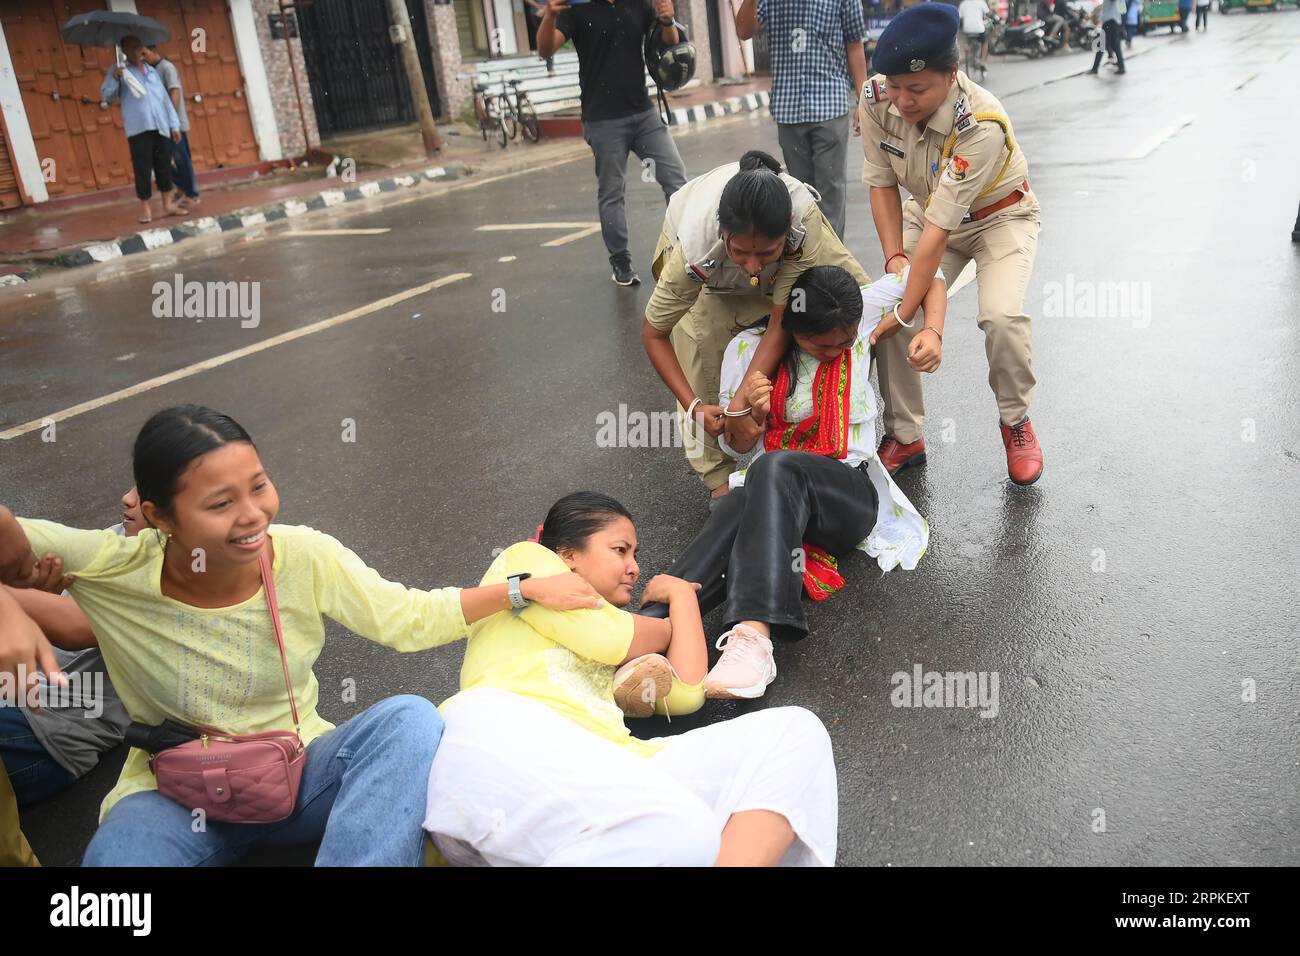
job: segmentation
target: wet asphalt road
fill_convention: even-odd
[[[1300,74],[1300,12],[1212,18],[1210,34],[1140,40],[1128,76],[1050,80],[1088,65],[1084,56],[996,68],[989,87],[1017,93],[1006,100],[1045,218],[1027,309],[1035,318],[1037,393],[1031,412],[1046,453],[1046,476],[1029,490],[1008,484],[971,288],[952,301],[943,368],[927,381],[929,464],[899,482],[934,528],[929,553],[916,571],[881,574],[859,554],[846,563],[847,589],[810,611],[811,637],[778,650],[779,679],[758,705],[714,705],[667,728],[673,733],[757,707],[799,704],[817,712],[832,732],[840,778],[841,864],[1300,864],[1300,675],[1295,587],[1300,529],[1300,247],[1289,242],[1297,197],[1295,83]],[[159,406],[193,400],[230,412],[253,433],[282,495],[281,522],[309,524],[336,535],[387,576],[417,587],[474,583],[496,548],[528,536],[556,496],[584,487],[620,497],[638,518],[644,579],[665,568],[705,519],[705,496],[675,449],[598,449],[596,417],[607,409],[667,410],[670,400],[645,360],[637,332],[648,290],[613,286],[598,235],[544,249],[562,231],[475,232],[478,224],[595,220],[593,175],[589,159],[495,182],[298,220],[296,228],[391,228],[376,237],[285,237],[286,225],[51,278],[0,296],[0,430],[459,272],[472,276],[329,329],[66,420],[49,443],[37,431],[0,443],[0,498],[17,512],[92,527],[115,522],[135,430]],[[416,692],[439,702],[455,690],[460,645],[403,657],[333,627],[319,666],[323,715],[339,723],[385,695]],[[117,751],[75,789],[27,813],[24,827],[46,863],[75,862],[122,758]],[[154,318],[152,284],[180,272],[186,280],[261,281],[261,325]],[[997,717],[966,709],[893,708],[891,674],[923,670],[997,672]],[[678,139],[692,176],[758,145],[780,155],[769,119],[722,122]],[[636,265],[647,279],[663,196],[634,178],[627,197]],[[874,276],[882,265],[862,186],[852,184],[847,242]],[[1119,282],[1133,297],[1089,306],[1086,295]],[[355,705],[330,691],[356,680]],[[347,418],[356,420],[356,443],[340,440]]]

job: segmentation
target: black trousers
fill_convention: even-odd
[[[1123,28],[1121,24],[1110,19],[1102,23],[1105,41],[1104,47],[1107,52],[1111,52],[1116,56],[1118,68],[1125,69],[1124,65],[1121,38]],[[1099,50],[1095,55],[1092,71],[1096,72],[1099,68],[1103,57],[1103,52]]]
[[[1203,24],[1208,31],[1208,15],[1210,11],[1210,6],[1197,6],[1195,10],[1195,27],[1200,28]]]
[[[666,573],[702,585],[698,595],[702,615],[725,603],[725,627],[748,619],[768,623],[776,640],[797,640],[808,634],[801,602],[803,573],[802,544],[805,540],[837,556],[850,553],[871,531],[877,521],[878,499],[864,466],[850,469],[841,461],[808,452],[780,451],[761,454],[747,470],[745,484],[721,498],[702,530]],[[640,613],[667,618],[667,605],[647,604]]]
[[[142,200],[148,200],[152,194],[151,177],[156,178],[161,193],[165,195],[172,190],[172,140],[153,130],[128,137],[137,197]]]

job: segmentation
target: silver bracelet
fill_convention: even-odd
[[[693,421],[693,413],[696,407],[702,403],[702,398],[696,397],[688,407],[686,411],[686,417],[688,422]]]
[[[917,321],[914,315],[913,319],[910,323],[903,320],[899,314],[898,309],[900,303],[896,303],[892,310],[893,318],[903,327],[909,329],[915,327]]]
[[[741,418],[751,414],[753,409],[752,410],[752,405],[744,409],[732,411],[728,409],[724,409],[723,413],[726,418]]]

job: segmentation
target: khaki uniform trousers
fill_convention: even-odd
[[[1002,424],[1014,425],[1026,418],[1036,379],[1032,370],[1032,343],[1031,320],[1024,312],[1023,302],[1034,263],[1039,227],[1039,206],[1032,194],[1017,205],[974,223],[965,224],[952,232],[940,267],[950,284],[972,258],[976,262],[978,294],[978,326],[984,333],[989,373],[988,382],[996,398]],[[922,376],[906,363],[912,337],[921,331],[925,323],[917,320],[912,329],[902,329],[876,346],[879,382],[884,403],[884,432],[906,445],[921,438],[924,415]],[[922,209],[912,198],[903,207],[903,243],[906,253],[913,255],[924,226]]]
[[[720,393],[720,373],[723,354],[730,341],[740,329],[771,313],[773,306],[770,298],[739,293],[716,293],[705,286],[692,307],[673,329],[670,338],[679,363],[695,395],[702,399],[704,404],[717,404]],[[688,462],[704,484],[711,491],[725,484],[736,466],[734,460],[719,448],[717,438],[710,436],[694,422],[687,422],[684,408],[678,403],[676,407],[679,429]],[[672,244],[670,237],[661,229],[653,259],[653,269],[656,279],[665,254]]]
[[[696,303],[672,332],[671,339],[678,360],[693,391],[706,404],[717,404],[719,399],[721,364],[726,347],[739,330],[770,314],[774,305],[767,297],[728,293],[718,294],[705,287]],[[735,461],[719,447],[717,438],[710,436],[698,424],[686,422],[685,409],[678,403],[677,410],[679,425],[688,461],[702,481],[711,491],[725,484],[735,467]]]

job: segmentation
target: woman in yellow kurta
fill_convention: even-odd
[[[325,616],[372,640],[405,652],[429,648],[464,637],[468,626],[510,605],[507,585],[422,591],[385,580],[335,538],[310,528],[274,524],[280,501],[248,433],[229,417],[196,405],[162,410],[145,424],[134,445],[134,472],[143,514],[152,528],[134,537],[70,528],[50,521],[19,519],[0,506],[0,582],[20,587],[35,580],[33,551],[56,553],[75,580],[69,591],[92,625],[114,685],[133,721],[153,725],[165,720],[235,735],[297,728],[308,756],[293,814],[279,823],[241,824],[213,822],[159,794],[145,752],[132,749],[116,786],[103,802],[100,827],[86,853],[86,865],[202,865],[232,862],[253,845],[321,842],[317,862],[323,865],[419,865],[422,860],[422,795],[442,728],[434,705],[419,696],[389,697],[335,729],[316,712],[319,688],[312,668],[324,645]],[[0,676],[58,671],[49,644],[29,629],[0,630]],[[602,601],[590,586],[568,573],[526,582],[524,596],[548,608],[593,608]],[[282,616],[287,662],[302,724],[294,728],[277,645],[259,571],[262,553],[270,558]]]
[[[518,543],[501,554],[482,578],[485,587],[521,574],[577,572],[603,595],[605,607],[559,612],[531,606],[472,625],[458,693],[442,705],[445,733],[430,773],[425,827],[451,863],[503,865],[820,865],[834,864],[837,820],[835,772],[829,737],[817,717],[800,707],[773,708],[666,738],[643,740],[631,736],[615,699],[631,665],[649,667],[657,656],[665,684],[636,680],[648,699],[667,689],[670,714],[696,708],[702,703],[705,641],[694,585],[662,574],[648,584],[642,599],[668,604],[668,621],[626,612],[638,574],[636,528],[624,506],[603,495],[578,492],[552,506],[537,542]]]

